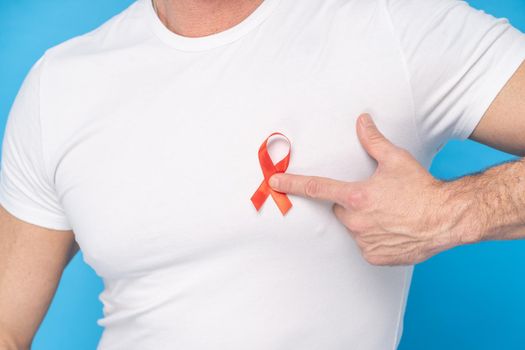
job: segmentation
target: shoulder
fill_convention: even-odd
[[[82,62],[104,56],[116,51],[135,46],[138,43],[147,39],[148,32],[142,12],[142,2],[136,0],[127,8],[112,17],[93,30],[71,38],[47,49],[41,59],[45,62],[46,70],[60,67],[65,68],[70,64]]]
[[[388,9],[394,13],[399,13],[412,18],[415,20],[421,18],[420,14],[431,13],[438,15],[449,9],[459,6],[460,7],[469,7],[469,5],[466,1],[460,0],[380,0]]]

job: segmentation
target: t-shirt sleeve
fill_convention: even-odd
[[[39,104],[40,77],[44,60],[42,56],[33,66],[25,78],[16,96],[7,119],[3,137],[0,167],[0,204],[9,212],[16,217],[24,221],[47,228],[62,230],[72,229],[61,206],[47,167],[42,139]]]
[[[525,34],[512,26],[506,18],[498,18],[470,6],[467,2],[458,0],[386,0],[394,33],[399,42],[400,49],[405,61],[413,96],[416,122],[421,140],[438,149],[450,139],[465,139],[469,137],[494,99],[519,66],[525,59]]]

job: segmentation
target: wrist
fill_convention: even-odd
[[[469,177],[465,177],[451,181],[439,181],[438,185],[440,189],[441,199],[439,202],[441,206],[442,228],[449,239],[450,246],[455,246],[475,243],[484,240],[487,232],[487,218],[486,211],[481,205],[477,198],[477,192],[475,180]]]
[[[464,176],[454,180],[448,181],[436,180],[438,191],[436,203],[431,207],[438,213],[438,227],[435,239],[439,243],[444,241],[449,247],[495,239],[499,240],[525,238],[525,186],[525,159],[520,161],[506,162],[498,166],[490,168],[482,172]]]

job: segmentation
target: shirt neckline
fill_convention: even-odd
[[[280,0],[265,0],[249,15],[238,24],[223,31],[209,35],[200,37],[189,37],[178,34],[167,28],[157,15],[155,11],[151,0],[139,0],[145,9],[147,20],[155,35],[167,44],[178,49],[186,51],[201,51],[210,49],[233,42],[238,39],[263,22],[270,14]]]

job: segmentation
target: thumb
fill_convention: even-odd
[[[361,144],[368,154],[374,158],[378,162],[383,159],[384,154],[385,155],[395,147],[379,130],[369,114],[365,113],[360,115],[358,119],[356,128],[358,137]]]

